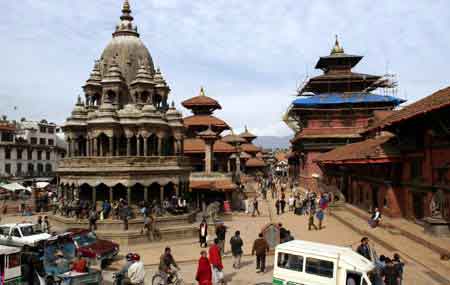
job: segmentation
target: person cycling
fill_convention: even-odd
[[[174,273],[172,266],[176,268],[177,270],[181,270],[180,269],[176,263],[171,253],[171,251],[170,247],[166,247],[164,251],[164,254],[161,255],[160,260],[159,269],[160,273],[164,279],[164,284],[166,285],[170,283],[173,275]]]
[[[115,276],[116,280],[117,280],[117,284],[123,284],[123,283],[127,276],[129,267],[132,265],[133,261],[133,253],[128,253],[125,257],[126,262],[122,268]]]

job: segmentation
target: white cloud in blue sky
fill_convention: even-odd
[[[319,56],[328,55],[335,34],[339,34],[346,52],[366,56],[355,70],[366,73],[383,74],[387,68],[398,75],[401,96],[413,101],[450,84],[449,66],[450,36],[450,1],[355,1],[245,0],[190,1],[180,0],[131,0],[133,14],[143,40],[149,48],[156,64],[160,66],[172,89],[171,97],[178,105],[183,100],[197,94],[200,85],[205,86],[207,94],[219,100],[224,109],[216,114],[240,131],[245,124],[258,135],[289,135],[290,131],[281,121],[282,114],[292,100],[296,87],[308,73],[314,75],[320,73],[313,68]],[[122,0],[23,0],[11,1],[1,0],[2,14],[0,21],[2,72],[0,79],[1,112],[17,119],[23,116],[35,119],[45,118],[61,124],[72,109],[74,103],[96,60],[108,42],[119,17]],[[15,112],[12,106],[19,106]]]

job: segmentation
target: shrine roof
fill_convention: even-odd
[[[295,136],[291,141],[293,143],[300,141],[302,139],[328,138],[359,138],[361,137],[360,133],[365,129],[357,128],[319,128],[317,129],[304,129]]]
[[[251,139],[251,140],[256,138],[257,136],[248,131],[247,126],[245,126],[245,128],[244,133],[243,131],[240,135],[239,133],[239,136],[246,139]]]
[[[211,115],[194,115],[186,117],[182,120],[184,120],[184,124],[186,127],[195,126],[209,126],[218,127],[224,129],[228,129],[230,128],[227,123],[220,119]]]
[[[209,107],[215,109],[221,109],[221,105],[214,99],[205,95],[199,95],[194,97],[193,97],[184,101],[181,103],[185,108],[190,109],[197,107]]]
[[[324,105],[354,104],[369,103],[389,103],[394,105],[398,105],[406,101],[403,99],[391,96],[379,95],[371,93],[363,92],[359,92],[355,93],[324,93],[317,95],[299,98],[293,101],[292,104],[296,107],[306,107]]]
[[[249,143],[244,143],[246,144],[242,144],[241,147],[243,151],[248,152],[255,153],[261,151],[261,148],[256,146],[256,145]]]
[[[251,158],[247,160],[245,164],[247,168],[248,167],[255,168],[261,167],[265,167],[266,165],[264,161],[258,158]]]
[[[184,152],[187,153],[204,153],[205,151],[205,143],[202,139],[198,138],[189,138],[184,140]],[[221,140],[218,140],[214,142],[213,149],[214,153],[232,153],[236,152],[236,149],[231,145]]]
[[[237,188],[238,186],[230,180],[228,179],[219,179],[215,180],[192,180],[190,181],[190,185],[191,189],[204,190],[223,192],[231,191]]]
[[[279,152],[275,154],[275,159],[278,161],[287,161],[287,153],[285,152]]]
[[[383,128],[388,126],[397,124],[403,121],[408,120],[415,117],[423,115],[429,112],[435,111],[441,108],[450,107],[450,87],[448,87],[437,91],[431,95],[426,97],[411,104],[406,106],[400,110],[394,111],[391,115],[370,127],[368,131],[375,129]]]
[[[374,81],[380,78],[381,78],[381,76],[368,74],[351,72],[344,72],[346,73],[338,72],[334,73],[330,72],[320,75],[314,77],[309,80],[308,84],[313,83],[315,83],[315,81],[325,81],[328,83],[333,83],[329,81],[332,80],[341,80],[362,79],[368,81]]]
[[[319,162],[326,164],[343,163],[364,163],[369,161],[376,162],[392,162],[392,161],[400,158],[400,151],[389,142],[394,136],[390,134],[374,138],[367,139],[361,142],[354,143],[339,147],[318,156],[316,160]]]

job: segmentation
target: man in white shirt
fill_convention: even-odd
[[[138,254],[134,254],[133,259],[134,262],[129,266],[127,273],[127,277],[124,281],[125,284],[138,285],[142,285],[144,284],[145,274],[145,270],[144,265],[142,261],[140,261],[140,257]]]

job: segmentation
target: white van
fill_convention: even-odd
[[[278,245],[275,250],[275,256],[273,278],[273,285],[345,285],[349,284],[364,285],[373,285],[368,277],[372,275],[375,267],[372,262],[355,252],[350,248],[299,240],[295,240]]]

